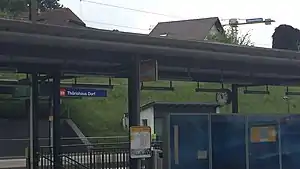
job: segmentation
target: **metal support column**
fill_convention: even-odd
[[[128,104],[129,122],[129,126],[139,126],[140,124],[140,62],[139,57],[133,57],[132,63],[130,66],[130,76],[128,79]],[[140,159],[131,159],[130,157],[129,161],[130,169],[141,169],[141,163]]]
[[[25,102],[25,107],[26,113],[28,116],[28,122],[29,120],[28,127],[28,134],[30,137],[30,129],[31,131],[30,125],[31,127],[30,118],[30,114],[31,116],[30,112],[31,108],[30,107],[30,99],[26,99]],[[31,162],[30,158],[31,160],[30,155],[30,139],[29,142],[25,150],[26,162],[26,169],[30,169],[31,165],[30,160]]]
[[[232,96],[231,94],[232,98],[232,113],[238,113],[238,108],[239,110],[238,105],[238,85],[236,84],[232,84],[231,90],[232,92]]]
[[[62,162],[60,157],[61,149],[61,145],[60,141],[61,139],[60,126],[61,128],[60,119],[60,72],[58,72],[53,74],[53,98],[52,96],[53,102],[53,146],[54,164],[54,168],[57,169],[61,168],[62,166]]]
[[[37,8],[38,10],[37,0],[30,0],[29,3],[29,8],[30,6],[29,13],[29,19],[33,22],[31,23],[36,23],[37,15]]]
[[[50,93],[49,100],[49,120],[48,118],[49,122],[49,146],[53,148],[53,101],[52,96]],[[52,150],[51,148],[51,152],[53,152]]]
[[[30,102],[30,116],[29,114],[30,120],[30,169],[38,169],[39,159],[39,153],[38,134],[38,77],[37,73],[32,73],[31,78],[31,83]]]

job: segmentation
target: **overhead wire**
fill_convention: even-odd
[[[145,31],[151,31],[152,29],[153,28],[145,29],[147,28],[142,28],[134,27],[123,25],[115,24],[111,23],[103,22],[88,20],[83,20],[86,22],[96,24],[102,25],[113,26],[123,28],[138,30]],[[262,43],[254,43],[255,46],[269,46],[272,44]]]
[[[187,19],[180,16],[171,15],[162,13],[155,12],[144,10],[133,8],[126,7],[117,5],[100,2],[96,1],[88,0],[80,0],[80,2],[90,3],[93,4],[115,8],[132,11],[142,13],[150,14],[155,15],[168,17],[172,18],[183,19]],[[97,24],[102,25],[113,26],[121,28],[125,28],[129,29],[145,31],[149,31],[151,30],[150,26],[149,29],[135,27],[123,25],[116,24],[103,22],[87,20],[83,20],[89,23]],[[259,44],[255,43],[255,47],[256,45],[265,46],[270,46],[267,44]],[[226,18],[221,18],[220,21],[226,21],[231,20]],[[241,18],[236,18],[235,19],[241,20],[245,20],[247,19]],[[80,6],[82,5],[81,3]]]
[[[159,13],[148,11],[137,9],[124,7],[110,4],[108,4],[100,2],[93,1],[87,0],[80,0],[80,2],[92,3],[98,5],[106,6],[116,8],[138,12],[150,14],[164,16],[176,18],[180,18],[178,16],[174,16],[165,14]],[[88,20],[82,19],[86,22],[101,25],[113,26],[121,28],[125,28],[129,29],[145,31],[149,31],[151,30],[150,25],[148,29],[135,27],[123,25],[116,24],[104,22]],[[83,9],[82,8],[82,4],[80,4],[80,9]],[[82,15],[82,11],[80,10],[80,15]]]
[[[106,6],[110,7],[115,8],[126,10],[134,11],[137,12],[150,14],[155,15],[163,16],[172,18],[183,19],[183,17],[172,15],[160,13],[149,11],[138,9],[132,8],[121,6],[111,4],[100,2],[88,0],[79,0],[82,2],[90,3],[98,5]]]
[[[88,20],[83,20],[86,22],[95,24],[104,25],[117,27],[121,28],[125,28],[130,29],[144,31],[150,31],[153,29],[151,28],[148,29],[144,28],[132,27],[130,26],[122,25],[109,23],[96,21]],[[268,47],[272,44],[257,43],[254,43],[254,46],[267,47]]]
[[[133,27],[122,25],[108,23],[95,21],[85,20],[84,21],[91,23],[102,25],[114,26],[117,27],[131,29],[145,31],[149,31],[153,30],[151,28],[147,29],[135,27]],[[268,47],[272,44],[257,43],[254,43],[254,46],[259,47],[257,46],[264,47]]]
[[[171,15],[167,14],[160,13],[149,11],[138,9],[132,8],[121,6],[111,4],[100,2],[88,0],[80,0],[80,2],[92,3],[93,4],[105,6],[126,10],[128,10],[136,12],[145,13],[155,15],[163,16],[172,18],[183,19],[187,19],[180,16]],[[133,27],[122,25],[107,23],[95,21],[85,20],[87,22],[93,23],[101,25],[107,25],[114,26],[122,28],[126,28],[138,30],[143,30],[143,31],[147,30],[151,30],[151,28],[147,29],[141,28]],[[80,9],[82,8],[81,5],[83,4],[80,4]],[[82,14],[82,10],[80,13]]]
[[[128,26],[124,25],[115,24],[103,22],[95,21],[88,20],[84,20],[85,22],[97,24],[101,25],[116,26],[114,27],[127,28],[132,29],[145,31],[149,31],[151,30],[150,28],[148,29],[141,28]]]

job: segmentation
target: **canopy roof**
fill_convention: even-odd
[[[290,51],[232,45],[201,41],[192,41],[178,40],[131,33],[126,33],[88,28],[74,28],[41,24],[33,24],[28,22],[0,19],[0,66],[8,68],[16,68],[20,71],[26,72],[35,69],[41,72],[47,72],[56,69],[60,69],[66,73],[96,74],[104,76],[117,77],[128,77],[128,70],[133,56],[140,56],[142,60],[146,60],[153,59],[158,61],[159,78],[166,80],[187,80],[211,82],[246,83],[273,84],[298,84],[300,81],[300,53],[294,51]]]

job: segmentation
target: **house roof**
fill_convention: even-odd
[[[212,107],[216,108],[217,107],[221,107],[221,105],[217,103],[213,103],[199,102],[158,102],[154,101],[145,104],[140,107],[140,110],[141,112],[147,109],[152,107],[156,109],[167,108],[193,108],[208,107]],[[125,116],[128,116],[128,112],[127,113],[126,111]]]
[[[156,37],[160,37],[164,34],[166,34],[168,38],[183,40],[195,40],[199,41],[200,40],[204,40],[213,26],[214,25],[216,25],[217,29],[221,32],[225,31],[224,30],[218,17],[213,17],[209,18],[203,18],[199,19],[183,20],[178,21],[162,22],[158,23],[150,33],[149,35],[152,36]]]
[[[194,106],[199,107],[203,107],[207,106],[214,107],[220,107],[220,104],[216,103],[197,102],[158,102],[152,101],[154,102],[150,102],[145,104],[141,106],[140,110],[142,111],[147,109],[151,107],[163,106],[166,107],[193,107],[191,106],[196,107]]]
[[[37,22],[45,24],[48,24],[62,26],[81,27],[86,27],[85,23],[75,14],[68,8],[61,8],[59,9],[55,9],[39,13],[37,17]],[[29,20],[29,14],[28,12],[24,12],[17,17],[17,19],[22,20]]]

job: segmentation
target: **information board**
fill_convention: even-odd
[[[133,158],[150,158],[151,156],[151,128],[148,126],[134,126],[130,127],[130,157]]]
[[[141,82],[145,82],[156,81],[158,79],[158,75],[157,62],[156,60],[145,60],[147,61],[142,61],[140,64],[140,78]]]
[[[276,127],[274,126],[260,126],[256,127],[252,127],[251,130],[251,142],[253,143],[270,142],[276,142],[277,136]]]

